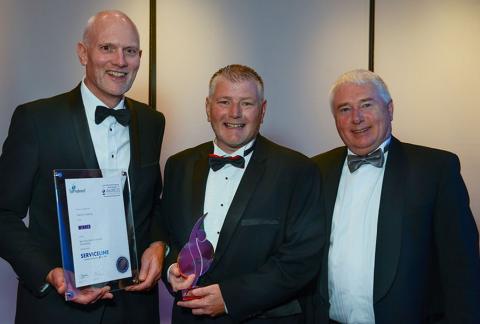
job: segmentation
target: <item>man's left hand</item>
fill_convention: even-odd
[[[209,286],[197,288],[191,290],[188,295],[196,297],[198,298],[187,301],[181,301],[177,302],[177,305],[183,307],[192,309],[192,315],[207,315],[213,317],[220,315],[225,313],[225,305],[220,288],[218,284],[214,284]]]
[[[127,287],[125,290],[130,291],[145,291],[149,290],[157,283],[160,278],[164,260],[165,252],[165,244],[159,241],[151,244],[144,252],[141,259],[141,267],[139,275],[139,279],[140,283],[138,284]]]

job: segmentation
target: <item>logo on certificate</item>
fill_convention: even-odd
[[[69,191],[71,194],[76,193],[85,193],[86,191],[86,189],[85,188],[81,189],[77,188],[76,184],[72,184],[70,188],[69,187]]]
[[[124,273],[128,270],[129,266],[129,261],[124,257],[122,256],[117,259],[116,264],[117,269],[120,273]]]
[[[102,194],[105,197],[116,197],[121,195],[121,192],[120,185],[115,183],[116,184],[105,184],[103,185]]]

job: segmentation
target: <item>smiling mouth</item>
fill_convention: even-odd
[[[233,129],[238,128],[242,128],[246,125],[243,123],[224,123],[224,125],[225,127]]]
[[[352,130],[352,133],[356,134],[360,134],[365,132],[369,130],[370,128],[371,127],[367,127],[360,129],[356,130]]]
[[[124,77],[129,73],[125,72],[111,71],[107,71],[106,73],[111,76],[119,78],[117,77]]]

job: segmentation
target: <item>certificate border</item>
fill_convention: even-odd
[[[125,278],[96,284],[86,287],[101,287],[109,285],[112,291],[119,290],[138,282],[138,277],[139,271],[133,215],[130,186],[128,171],[124,170],[81,169],[55,169],[53,172],[55,186],[57,213],[62,261],[66,285],[65,300],[73,300],[80,290],[76,286],[75,281],[73,255],[69,222],[68,205],[65,182],[66,179],[103,178],[103,174],[109,174],[116,173],[125,178],[125,185],[123,191],[127,233],[129,244],[130,259],[132,276]]]

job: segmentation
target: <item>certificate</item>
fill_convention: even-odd
[[[79,289],[93,285],[100,287],[108,284],[115,290],[135,282],[135,276],[138,272],[138,265],[136,253],[134,229],[128,178],[128,172],[120,170],[54,170],[62,257],[63,265],[67,287],[66,299],[72,299]]]

